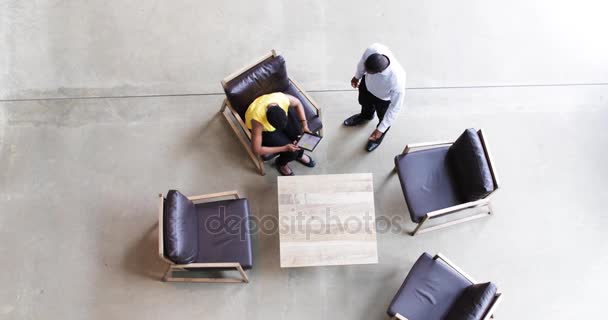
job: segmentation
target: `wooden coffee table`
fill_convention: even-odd
[[[280,264],[282,268],[293,267],[360,264],[378,263],[373,188],[373,178],[371,173],[354,174],[310,175],[306,176],[278,177],[279,228],[280,240]]]

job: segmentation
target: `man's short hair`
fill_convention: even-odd
[[[268,121],[275,129],[282,130],[287,126],[288,119],[287,114],[284,109],[279,106],[275,104],[270,104],[266,112],[266,116]]]
[[[365,66],[365,70],[369,73],[378,73],[383,71],[389,66],[390,62],[390,61],[387,56],[378,53],[374,53],[367,58],[364,64]]]

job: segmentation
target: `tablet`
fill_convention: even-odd
[[[305,150],[310,151],[312,152],[316,147],[322,138],[320,136],[304,132],[298,141],[296,145],[297,146]]]

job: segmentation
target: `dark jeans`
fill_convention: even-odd
[[[297,117],[293,118],[295,116],[294,112],[289,112],[290,121],[285,129],[281,130],[276,130],[272,132],[266,132],[265,130],[262,134],[262,145],[268,147],[280,147],[292,143],[298,139],[298,137],[301,133],[301,125]],[[283,166],[292,161],[302,157],[304,153],[304,150],[293,152],[281,152],[276,161],[277,165]]]
[[[390,104],[390,101],[386,101],[378,98],[368,91],[365,82],[365,76],[363,76],[361,81],[359,85],[359,93],[358,100],[361,106],[361,116],[365,119],[372,120],[376,111],[379,119],[379,123],[382,121]]]

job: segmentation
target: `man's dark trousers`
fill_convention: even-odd
[[[390,104],[390,101],[386,101],[379,98],[370,93],[367,89],[365,82],[365,76],[363,76],[358,89],[359,94],[358,99],[361,106],[361,117],[366,120],[372,120],[375,112],[377,113],[379,120],[378,126],[383,119]]]

